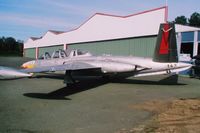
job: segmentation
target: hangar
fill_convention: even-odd
[[[26,57],[37,58],[45,52],[52,52],[59,49],[65,49],[69,48],[76,49],[81,49],[89,51],[97,55],[101,54],[124,55],[129,55],[145,57],[152,57],[154,49],[160,23],[167,22],[168,12],[168,7],[164,6],[159,8],[149,10],[138,13],[125,16],[111,15],[109,14],[97,13],[92,16],[77,28],[69,31],[54,31],[50,30],[46,32],[43,36],[39,38],[35,37],[30,37],[24,44],[24,56]],[[200,47],[198,47],[200,40],[200,28],[185,26],[176,24],[177,39],[178,45],[178,50],[181,55],[184,54],[192,56],[200,54]]]

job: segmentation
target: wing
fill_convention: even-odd
[[[61,65],[47,66],[39,67],[28,69],[21,69],[21,72],[32,73],[48,72],[62,71],[71,70],[80,70],[95,69],[100,69],[102,68],[98,67],[92,65],[88,63],[80,62],[71,62],[73,63],[69,63]]]

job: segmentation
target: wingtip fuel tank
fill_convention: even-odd
[[[4,67],[0,66],[0,79],[14,79],[28,77],[33,76],[30,74],[22,72],[19,70],[14,69],[12,68]]]

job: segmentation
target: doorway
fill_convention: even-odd
[[[181,54],[190,54],[191,58],[193,55],[193,43],[182,43],[181,46]],[[200,52],[199,50],[200,50],[198,47],[198,51]]]

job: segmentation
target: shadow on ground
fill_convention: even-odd
[[[88,79],[82,79],[82,81],[72,85],[65,87],[59,89],[52,92],[46,93],[26,93],[22,95],[33,98],[45,99],[54,100],[72,100],[66,97],[74,94],[82,92],[88,90],[93,89],[99,86],[106,84],[110,82],[114,83],[127,84],[132,84],[151,85],[187,85],[183,83],[178,83],[178,77],[174,76],[171,77],[168,77],[159,81],[140,80],[136,79],[117,79],[117,78],[110,80],[106,80],[102,78]],[[45,78],[51,78],[62,79],[62,77],[56,76],[48,76]],[[44,78],[44,76],[42,76],[38,78]]]
[[[93,80],[89,80],[76,83],[77,84],[70,85],[66,87],[64,87],[49,93],[26,93],[22,95],[33,98],[45,99],[54,100],[72,100],[68,98],[66,98],[66,97],[74,94],[88,90],[93,89],[104,84],[108,83],[108,82],[102,79],[98,79]],[[50,78],[52,78],[51,76]]]
[[[153,78],[148,80],[138,79],[113,79],[112,82],[114,83],[129,84],[136,84],[151,85],[188,85],[184,83],[181,83],[178,79],[178,75],[170,75],[172,76],[164,77],[163,79],[154,81]]]

